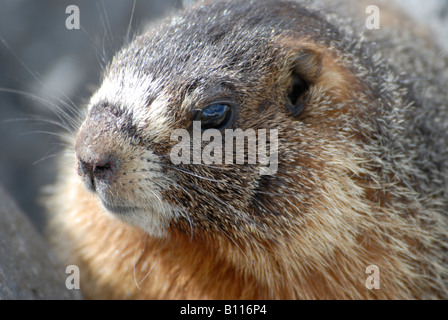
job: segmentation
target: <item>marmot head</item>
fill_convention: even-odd
[[[226,2],[193,8],[184,15],[170,20],[158,28],[138,37],[114,57],[106,71],[102,84],[89,103],[88,114],[77,135],[76,154],[79,174],[89,189],[96,192],[106,210],[123,220],[137,226],[154,235],[162,235],[171,228],[198,235],[202,230],[233,233],[243,226],[246,233],[271,238],[283,232],[281,225],[289,214],[305,222],[309,209],[325,197],[321,181],[338,182],[337,175],[345,176],[358,174],[352,160],[351,144],[353,126],[344,126],[362,109],[350,92],[360,85],[337,57],[328,39],[338,40],[338,32],[318,16],[295,3],[281,2],[274,6],[267,2],[255,6],[250,2]],[[246,135],[246,143],[231,148],[232,163],[226,162],[226,132],[238,129],[245,133],[254,130],[255,136]],[[268,158],[278,162],[260,162],[259,151],[264,144]],[[195,162],[195,144],[199,135],[202,158]],[[173,132],[189,133],[190,140],[172,139]],[[255,138],[256,162],[251,161],[250,144]],[[191,147],[191,153],[179,152],[180,141]],[[205,161],[204,154],[216,157],[217,161]],[[173,161],[173,154],[189,161]],[[217,147],[210,153],[210,144],[213,140]],[[245,154],[238,164],[237,152]],[[274,169],[271,173],[263,173],[263,168]]]

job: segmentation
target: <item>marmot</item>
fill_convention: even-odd
[[[365,8],[357,2],[312,1],[237,1],[200,2],[139,36],[117,53],[106,69],[101,85],[91,98],[76,137],[71,137],[73,148],[61,161],[60,174],[48,207],[51,212],[51,236],[62,259],[80,268],[81,288],[87,298],[172,299],[402,299],[448,298],[447,257],[448,161],[447,64],[423,28],[416,28],[403,17],[397,18],[382,6],[380,30],[367,30]],[[262,174],[261,163],[214,163],[173,163],[169,153],[179,142],[170,137],[177,128],[192,132],[194,120],[216,133],[231,129],[278,130],[278,166],[275,174]],[[369,278],[369,266],[379,273],[379,279]],[[387,28],[394,19],[400,19],[400,27]],[[265,145],[275,143],[267,133]]]

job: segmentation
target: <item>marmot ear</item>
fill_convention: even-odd
[[[307,49],[301,49],[293,63],[290,81],[287,93],[287,101],[286,105],[289,113],[294,117],[297,118],[303,113],[306,102],[307,90],[316,82],[321,70],[321,54],[313,50],[305,48]]]

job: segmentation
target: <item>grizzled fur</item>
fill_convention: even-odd
[[[55,242],[65,260],[80,267],[83,291],[90,298],[283,298],[291,299],[360,298],[448,298],[447,260],[448,162],[448,109],[446,64],[431,41],[402,16],[404,29],[364,30],[362,5],[321,1],[293,2],[256,0],[201,3],[138,37],[115,56],[104,74],[103,83],[90,100],[86,118],[80,128],[71,157],[62,160],[60,180],[55,187],[50,207]],[[193,111],[223,99],[236,105],[238,117],[233,128],[279,129],[279,169],[274,176],[260,176],[258,165],[173,165],[168,156],[175,142],[169,138],[174,129],[190,129]],[[102,154],[112,154],[119,169],[105,181],[88,181],[79,167],[83,160],[95,161]],[[307,82],[306,91],[300,95],[305,107],[301,114],[291,114],[289,97],[294,76]],[[381,272],[380,290],[366,289],[366,268],[375,264]],[[82,178],[95,193],[89,193],[80,182]],[[346,17],[360,17],[360,22]]]

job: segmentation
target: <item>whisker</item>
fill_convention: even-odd
[[[134,253],[134,258],[133,271],[134,281],[138,289],[140,290],[140,283],[142,283],[137,280],[136,270],[136,266],[142,257],[144,252],[146,248],[146,238],[147,236],[145,232],[140,239],[137,246],[136,247]],[[137,254],[137,250],[140,246],[140,244],[143,237],[144,241],[144,246],[142,251],[141,251],[139,256],[137,260],[136,258]]]
[[[1,120],[0,122],[4,123],[17,122],[29,122],[38,123],[49,124],[60,128],[70,133],[74,134],[74,133],[73,129],[69,127],[64,125],[64,124],[57,121],[45,118],[43,118],[36,116],[29,116],[26,118],[21,118],[11,119]]]
[[[106,64],[107,66],[106,55],[105,57],[105,52],[101,52],[95,42],[87,32],[81,25],[80,28],[91,43],[97,55],[97,58],[101,58],[101,61],[98,61],[98,62],[103,70]]]
[[[207,180],[213,182],[219,183],[223,183],[228,186],[243,191],[247,190],[242,186],[230,183],[228,181],[212,179],[212,178],[202,176],[196,173],[183,169],[177,167],[173,165],[173,166],[163,162],[159,162],[151,160],[151,163],[157,164],[170,169],[193,176],[197,178]],[[261,194],[273,196],[294,196],[294,194],[293,193],[285,192],[283,193],[267,192],[259,190],[254,191],[259,194]],[[286,164],[283,166],[288,167],[294,168],[297,166],[293,165],[290,165]],[[220,170],[220,167],[215,168]],[[208,166],[204,164],[205,168],[206,167]]]
[[[131,14],[127,30],[125,38],[125,43],[129,43],[130,39],[130,34],[132,22],[134,17],[134,13],[136,2],[136,0],[134,0],[133,3]]]
[[[215,195],[204,189],[194,184],[187,181],[187,183],[191,185],[193,188],[198,189],[202,192],[206,193],[207,194],[222,205],[223,205],[228,208],[230,206],[233,212],[237,214],[241,217],[246,215],[240,215],[241,211],[237,210],[232,206],[227,203],[225,203]],[[227,231],[221,227],[222,226],[217,225],[221,232],[223,234],[237,247],[245,258],[248,263],[250,262],[244,251],[242,249],[236,242],[228,233],[228,231]],[[249,218],[250,222],[251,222],[261,227],[263,227],[256,223],[253,219]],[[189,219],[190,227],[191,231],[192,229],[192,223]],[[192,196],[193,196],[190,192],[186,192]],[[191,233],[190,237],[192,238],[193,235]],[[185,191],[186,191],[185,188],[181,188]]]
[[[63,138],[63,135],[55,132],[42,130],[36,130],[34,131],[24,132],[20,134],[20,136],[24,136],[34,134],[43,134],[48,135],[55,136],[59,138]]]
[[[47,92],[51,92],[51,91],[48,87],[37,74],[30,69],[25,63],[15,52],[8,44],[4,38],[0,34],[0,39],[7,49],[13,56],[22,66]],[[64,101],[60,99],[60,103],[62,101],[68,108],[72,110],[77,109],[77,107],[75,103],[63,92],[59,90],[58,89],[59,93],[70,103],[67,103]]]
[[[114,38],[111,29],[108,16],[106,10],[105,3],[104,5],[104,0],[101,1],[104,14],[105,20],[107,25],[107,29],[109,32],[110,37],[110,41],[113,41]],[[104,26],[104,21],[103,24]],[[97,5],[98,7],[98,4]]]
[[[193,237],[193,224],[190,216],[186,210],[183,210],[183,215],[185,215],[187,220],[188,220],[190,228],[190,238],[192,241]],[[191,197],[193,197],[193,195],[189,190],[182,186],[176,183],[175,185],[175,189],[176,188],[182,189],[185,193]]]
[[[218,180],[211,178],[202,176],[193,172],[181,169],[175,166],[172,166],[165,163],[163,163],[164,166],[178,171],[195,177],[198,178],[210,181],[212,182],[223,183],[226,181],[224,180]],[[160,164],[162,164],[161,162]]]
[[[54,107],[58,109],[60,109],[60,107],[56,105],[56,103],[60,104],[66,108],[68,112],[70,112],[73,117],[75,118],[79,118],[80,116],[80,111],[78,107],[72,102],[71,101],[72,104],[64,100],[58,96],[54,94],[51,94],[47,88],[43,88],[46,89],[45,94],[45,98],[44,96],[40,96],[43,101],[40,102],[46,101],[42,104],[47,104]],[[14,81],[18,84],[30,90],[28,91],[22,90],[22,92],[31,92],[33,89],[29,84],[25,82],[18,79],[14,78]],[[0,88],[0,90],[7,92],[5,91],[9,88]],[[51,97],[51,100],[47,99]]]
[[[47,155],[38,160],[35,161],[30,165],[34,166],[38,164],[47,160],[55,158],[56,159],[63,155],[63,152],[59,152],[61,153],[51,154]]]
[[[53,108],[50,108],[58,118],[60,121],[67,124],[74,129],[76,129],[77,125],[77,124],[74,119],[61,108],[55,104],[48,100],[44,98],[34,94],[24,91],[16,89],[0,88],[0,92],[5,92],[17,94],[30,98],[34,100],[42,102],[48,105]]]

